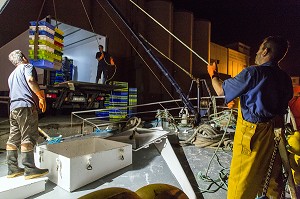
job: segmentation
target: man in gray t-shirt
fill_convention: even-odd
[[[7,155],[8,173],[7,177],[12,178],[24,174],[26,180],[42,176],[48,173],[48,169],[40,169],[35,166],[33,150],[38,138],[38,115],[37,108],[40,108],[44,113],[46,109],[46,105],[44,93],[39,87],[36,80],[37,75],[34,67],[30,64],[29,64],[27,59],[20,50],[15,50],[9,54],[9,59],[16,67],[14,71],[10,75],[8,79],[8,83],[10,91],[10,134],[6,145]],[[18,166],[18,148],[21,148],[22,160],[22,164],[24,165],[24,169]]]

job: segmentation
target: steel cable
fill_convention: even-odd
[[[145,64],[155,77],[166,91],[173,100],[176,100],[174,98],[162,82],[158,77],[147,63],[143,58],[136,48],[134,46],[129,40],[125,34],[117,24],[112,18],[109,14],[104,8],[101,3],[97,0],[97,2],[99,5],[107,15],[114,24],[118,29],[120,32],[128,42],[137,54]],[[181,106],[175,101],[175,103],[176,103],[179,108]]]
[[[160,23],[153,17],[138,5],[133,1],[132,0],[128,0],[139,9],[151,19],[161,27],[173,37],[189,50],[195,55],[203,61],[204,63],[209,64],[206,60],[199,55],[192,49],[186,44],[182,41],[175,35]]]

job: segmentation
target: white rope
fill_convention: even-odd
[[[159,53],[164,57],[167,59],[179,68],[190,77],[193,79],[196,79],[192,74],[187,71],[182,67],[174,61],[171,59],[166,55],[158,49],[151,43],[147,40],[140,34],[141,38],[142,36],[145,42],[146,40],[147,44],[148,44]]]
[[[166,31],[173,37],[178,41],[184,46],[188,49],[199,58],[204,62],[204,63],[209,64],[206,60],[196,53],[196,52],[183,42],[176,36],[166,28],[154,18],[148,13],[139,6],[134,2],[132,0],[128,0],[144,13],[156,23],[160,26]]]

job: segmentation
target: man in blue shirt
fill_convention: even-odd
[[[7,177],[12,178],[24,174],[26,180],[42,176],[48,173],[48,169],[40,169],[35,166],[33,150],[38,138],[38,114],[37,110],[38,106],[44,113],[46,109],[45,95],[43,91],[41,91],[37,82],[37,76],[35,68],[30,64],[29,64],[27,59],[20,50],[15,50],[9,54],[9,59],[16,67],[10,75],[8,79],[8,83],[10,91],[10,134],[6,145],[7,155],[8,173]],[[24,165],[24,169],[18,166],[18,148],[21,148],[22,160],[22,164]]]
[[[211,77],[213,87],[218,96],[225,95],[225,102],[228,103],[239,97],[240,100],[238,117],[234,140],[233,153],[228,184],[228,199],[254,198],[262,193],[262,191],[272,154],[274,150],[274,126],[282,127],[284,114],[287,113],[288,103],[293,95],[293,89],[291,79],[278,65],[281,60],[285,57],[289,46],[288,41],[278,36],[271,36],[264,39],[257,52],[255,61],[257,65],[246,68],[233,78],[228,79],[223,82],[219,79],[216,64],[208,65],[208,72]],[[267,195],[270,198],[279,198],[284,189],[280,155],[277,153],[272,171],[271,181],[268,188]]]

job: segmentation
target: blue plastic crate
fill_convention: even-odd
[[[109,112],[107,111],[102,111],[100,112],[95,112],[95,115],[98,117],[109,117]]]
[[[39,20],[38,25],[42,26],[46,26],[51,29],[54,30],[55,30],[55,26],[54,26],[49,23],[45,21],[40,21]],[[31,26],[36,26],[36,21],[31,21],[29,22]]]
[[[112,113],[127,113],[127,109],[125,108],[123,109],[110,109],[109,112]]]
[[[126,103],[127,105],[128,100],[126,99],[110,99],[110,102],[117,103],[121,102],[122,103]]]
[[[50,38],[53,39],[54,39],[54,35],[51,34],[44,30],[39,30],[39,35],[45,35]],[[31,30],[29,32],[30,35],[35,35],[35,31]]]
[[[112,91],[112,95],[126,96],[128,96],[128,92],[116,91]]]
[[[54,69],[54,63],[46,60],[40,60],[42,59],[36,60],[29,59],[31,60],[29,60],[30,64],[31,64],[35,67],[45,69]]]

